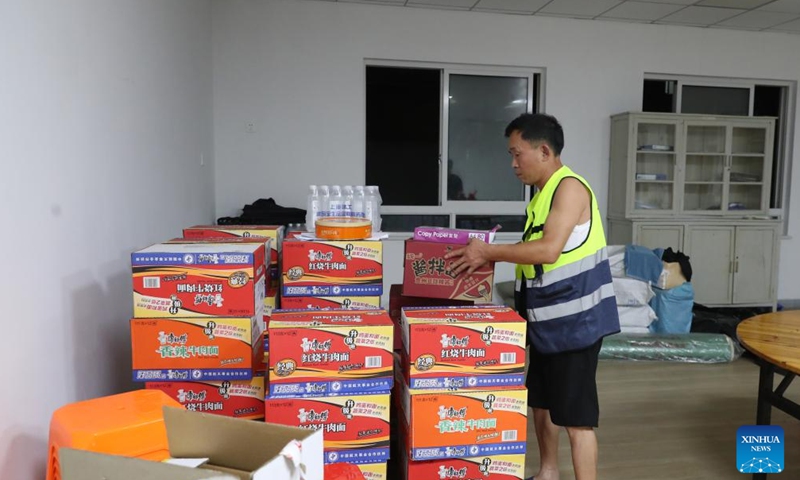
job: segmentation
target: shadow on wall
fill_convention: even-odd
[[[138,387],[131,380],[131,352],[129,323],[132,313],[132,285],[129,260],[129,251],[125,251],[123,259],[98,267],[96,276],[89,271],[84,271],[62,279],[62,285],[66,300],[71,303],[64,311],[70,311],[72,349],[72,366],[68,374],[72,376],[73,399],[81,400],[125,392]]]
[[[47,465],[47,440],[23,431],[12,429],[5,429],[0,436],[0,444],[6,444],[10,446],[6,452],[0,452],[4,457],[0,456],[0,479],[44,479]]]

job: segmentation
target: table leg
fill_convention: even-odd
[[[773,391],[774,375],[774,366],[770,363],[765,361],[761,361],[758,391],[756,425],[768,425],[771,421],[771,406],[770,397]]]
[[[757,406],[756,425],[768,425],[771,421],[771,406],[770,397],[772,392],[774,377],[774,366],[768,362],[761,360],[760,365],[759,383],[758,390]],[[753,473],[753,480],[766,480],[766,473]]]

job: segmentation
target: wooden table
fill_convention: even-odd
[[[760,369],[757,406],[756,425],[768,425],[771,421],[771,408],[775,407],[800,420],[800,405],[784,397],[784,393],[796,375],[800,373],[800,311],[785,311],[759,315],[745,320],[737,326],[737,336],[744,347],[758,357]],[[782,375],[783,379],[777,388],[773,391],[774,373]],[[755,473],[753,479],[766,479],[766,473]]]

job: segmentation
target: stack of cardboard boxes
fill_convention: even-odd
[[[367,480],[387,480],[386,463],[389,457],[390,437],[390,392],[393,382],[393,325],[385,311],[377,309],[364,310],[277,310],[270,321],[269,394],[265,400],[265,421],[323,431],[325,463],[347,462],[358,465]]]
[[[160,243],[133,253],[131,257],[133,274],[134,318],[130,321],[133,376],[134,381],[146,382],[146,388],[157,388],[170,394],[188,409],[242,418],[263,419],[264,377],[257,374],[263,368],[263,316],[265,285],[265,243],[254,243]]]
[[[400,442],[402,479],[427,478],[460,478],[523,479],[527,421],[527,391],[524,386],[525,346],[525,321],[510,308],[490,305],[469,307],[417,308],[402,308],[401,324],[403,348],[396,373],[395,401],[399,408]]]
[[[383,243],[378,240],[338,241],[306,240],[299,238],[287,238],[283,245],[282,260],[281,290],[282,298],[281,309],[379,309],[383,291]]]

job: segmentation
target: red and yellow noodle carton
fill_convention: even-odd
[[[270,244],[271,249],[269,257],[269,264],[277,266],[282,248],[285,227],[273,225],[199,225],[198,226],[188,227],[183,230],[183,237],[189,239],[228,238],[244,237],[269,238],[272,240]]]
[[[264,376],[257,376],[249,380],[238,381],[194,382],[146,382],[146,388],[161,390],[182,404],[187,410],[245,419],[264,419]]]
[[[525,468],[525,454],[503,455],[490,455],[477,457],[457,458],[423,461],[407,461],[407,452],[403,451],[404,458],[399,463],[401,472],[400,479],[405,480],[425,479],[448,480],[480,479],[485,480],[523,480]]]
[[[390,429],[390,393],[386,392],[381,394],[355,395],[309,398],[265,398],[265,422],[280,424],[323,431],[326,463],[351,462],[353,453],[357,452],[360,458],[368,458],[372,462],[387,462],[389,455]],[[336,451],[336,455],[329,454]]]
[[[476,390],[448,391],[409,390],[405,384],[400,384],[403,415],[400,420],[401,430],[407,433],[405,437],[412,461],[448,458],[460,458],[504,454],[524,454],[526,445],[527,415],[527,390],[523,387],[501,388],[496,387]]]
[[[456,307],[415,307],[403,308],[401,313],[400,328],[403,337],[404,357],[408,360],[403,362],[404,376],[412,389],[453,389],[524,385],[526,321],[511,308],[491,305]]]
[[[389,391],[393,383],[393,325],[385,310],[312,310],[308,311],[278,310],[273,313],[269,327],[269,397],[320,396]]]
[[[359,469],[364,477],[365,480],[388,480],[387,469],[387,462],[382,462],[380,463],[357,463],[356,465]]]
[[[178,319],[162,318],[131,319],[130,323],[132,352],[133,381],[182,381],[249,380],[263,359],[261,317],[239,317],[235,318],[184,318]]]
[[[364,297],[287,297],[283,298],[281,308],[286,309],[352,309],[358,310],[367,309],[376,309],[380,308],[381,296],[366,296]]]
[[[265,247],[263,243],[185,244],[162,243],[134,252],[131,257],[133,274],[134,306],[134,317],[139,318],[224,316],[239,316],[250,317],[263,315],[265,291]]]
[[[282,294],[284,298],[294,296],[304,297],[313,296],[380,296],[383,292],[383,247],[381,241],[310,241],[293,239],[285,241],[283,247],[282,272]]]

